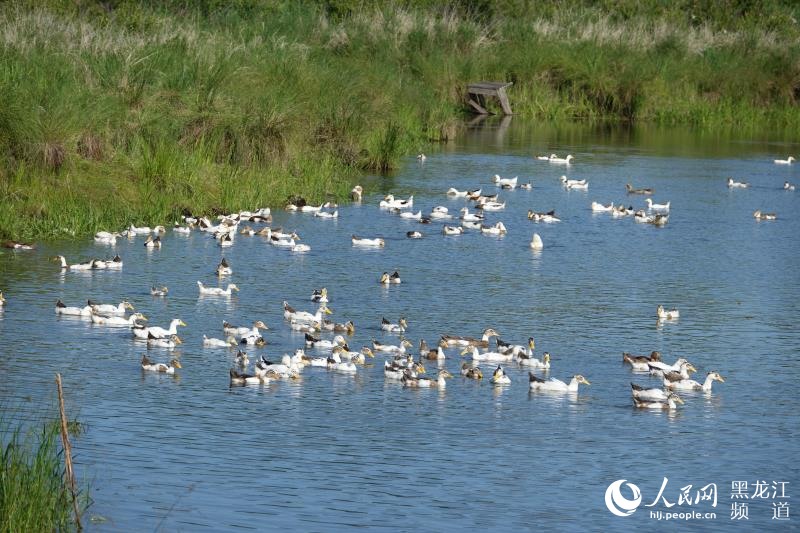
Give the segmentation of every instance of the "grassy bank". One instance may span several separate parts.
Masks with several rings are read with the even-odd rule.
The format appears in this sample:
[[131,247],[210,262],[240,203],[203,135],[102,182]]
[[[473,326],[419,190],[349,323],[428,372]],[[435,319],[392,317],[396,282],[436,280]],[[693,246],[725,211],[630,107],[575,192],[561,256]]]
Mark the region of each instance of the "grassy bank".
[[59,446],[60,436],[57,423],[46,423],[35,433],[23,433],[22,429],[10,427],[6,421],[0,421],[0,532],[39,531],[68,531],[74,528],[71,496],[64,480],[64,466]]
[[344,197],[359,173],[395,168],[402,156],[456,135],[464,112],[463,94],[466,83],[482,79],[513,80],[512,104],[517,115],[546,120],[613,119],[718,127],[800,127],[800,7],[775,0],[683,0],[675,2],[616,0],[597,3],[510,0],[443,3],[423,0],[406,2],[210,0],[195,2],[54,0],[0,5],[0,232],[0,238],[32,239],[79,235],[136,224],[170,223],[185,211],[206,213],[279,204],[296,192],[314,201]]

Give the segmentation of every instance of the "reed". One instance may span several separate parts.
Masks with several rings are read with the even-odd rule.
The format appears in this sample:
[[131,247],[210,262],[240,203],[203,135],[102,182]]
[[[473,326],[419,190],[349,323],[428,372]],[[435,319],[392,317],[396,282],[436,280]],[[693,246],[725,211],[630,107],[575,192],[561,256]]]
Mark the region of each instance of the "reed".
[[[59,445],[59,425],[55,421],[43,423],[36,431],[26,431],[20,426],[15,427],[6,420],[0,420],[0,499],[0,532],[33,531],[68,531],[74,529],[72,500],[65,480],[61,449]],[[77,423],[71,423],[69,431],[79,431]]]
[[350,185],[363,171],[382,172],[396,167],[403,156],[455,137],[464,117],[464,87],[473,80],[494,79],[513,81],[512,104],[517,115],[546,120],[605,119],[741,128],[800,128],[800,46],[800,7],[777,0],[700,2],[688,0],[674,2],[619,0],[598,3],[508,0],[442,3],[425,0],[369,3],[354,0],[284,1],[239,0],[235,2],[162,0],[153,2],[51,0],[0,4],[0,184],[0,238],[35,239],[86,235],[101,229],[117,229],[128,224],[169,224],[184,212],[202,213],[282,204],[289,195],[301,194],[311,202],[345,198]]

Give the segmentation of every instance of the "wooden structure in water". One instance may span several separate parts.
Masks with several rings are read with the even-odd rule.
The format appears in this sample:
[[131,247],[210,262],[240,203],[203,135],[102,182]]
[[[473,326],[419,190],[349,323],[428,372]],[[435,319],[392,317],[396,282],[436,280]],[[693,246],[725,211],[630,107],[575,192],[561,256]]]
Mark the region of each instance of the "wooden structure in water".
[[468,98],[468,102],[473,109],[478,113],[484,115],[490,114],[486,107],[486,97],[494,97],[498,98],[501,107],[505,115],[513,115],[506,92],[506,88],[512,85],[514,82],[493,82],[483,81],[475,83],[469,84],[467,88]]

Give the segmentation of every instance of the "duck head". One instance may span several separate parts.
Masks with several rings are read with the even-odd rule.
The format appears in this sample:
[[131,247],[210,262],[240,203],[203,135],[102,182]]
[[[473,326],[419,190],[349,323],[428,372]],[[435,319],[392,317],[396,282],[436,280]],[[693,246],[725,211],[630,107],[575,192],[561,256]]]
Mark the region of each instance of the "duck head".
[[180,363],[177,359],[173,358],[170,362],[170,366],[177,369],[181,369],[182,367]]
[[572,377],[578,382],[578,383],[586,385],[591,385],[591,384],[584,376],[580,375],[576,375]]

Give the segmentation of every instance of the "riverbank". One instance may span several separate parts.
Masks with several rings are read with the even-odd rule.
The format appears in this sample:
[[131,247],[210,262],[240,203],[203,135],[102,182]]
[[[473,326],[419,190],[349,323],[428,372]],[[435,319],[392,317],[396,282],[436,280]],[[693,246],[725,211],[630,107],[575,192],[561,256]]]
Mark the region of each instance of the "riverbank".
[[329,198],[344,199],[358,175],[395,169],[403,156],[455,137],[464,117],[464,86],[478,79],[512,80],[511,103],[516,115],[541,120],[607,119],[693,125],[706,128],[800,128],[800,34],[797,9],[769,1],[751,9],[714,3],[703,9],[688,1],[665,7],[656,2],[615,2],[613,10],[539,2],[535,9],[510,2],[476,4],[471,10],[443,9],[424,1],[362,9],[350,1],[263,3],[243,0],[232,5],[210,1],[193,4],[165,1],[144,7],[135,2],[96,3],[51,1],[46,5],[5,5],[0,8],[0,51],[5,68],[0,70],[0,197],[0,238],[35,239],[88,235],[100,229],[119,229],[129,224],[169,224],[185,212],[202,213],[281,205],[290,194],[301,194],[314,203]]

